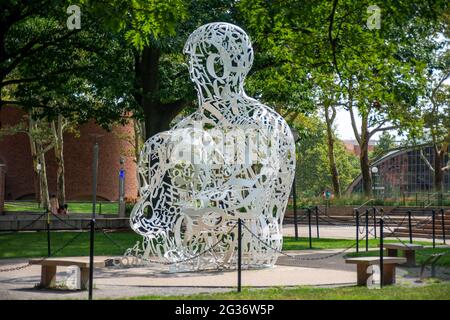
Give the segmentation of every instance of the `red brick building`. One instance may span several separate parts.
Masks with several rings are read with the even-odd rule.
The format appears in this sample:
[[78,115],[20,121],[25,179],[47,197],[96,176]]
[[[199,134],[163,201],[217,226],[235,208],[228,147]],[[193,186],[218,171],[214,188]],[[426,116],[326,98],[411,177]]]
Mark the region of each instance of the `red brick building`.
[[[357,141],[355,140],[342,140],[347,150],[357,156],[359,156],[361,152],[361,149]],[[376,143],[376,141],[374,141],[370,140],[369,143],[368,148],[369,152],[373,151]]]
[[[133,198],[137,197],[137,187],[136,167],[131,144],[121,137],[126,136],[133,137],[134,133],[132,124],[125,126],[116,126],[109,132],[97,126],[93,121],[79,128],[79,138],[71,133],[64,133],[64,149],[66,196],[68,200],[78,200],[91,199],[92,191],[92,163],[94,138],[92,134],[103,135],[98,138],[99,148],[98,183],[98,199],[113,201],[118,199],[120,160],[121,155],[125,160],[126,180],[125,196]],[[29,138],[25,133],[20,133],[10,136],[0,137],[0,164],[4,164],[5,178],[4,194],[6,200],[27,199],[35,199],[37,190],[34,177]],[[0,123],[2,127],[19,123],[24,115],[23,111],[11,106],[3,106],[0,115]],[[56,193],[56,163],[53,149],[46,153],[47,173],[50,193]]]

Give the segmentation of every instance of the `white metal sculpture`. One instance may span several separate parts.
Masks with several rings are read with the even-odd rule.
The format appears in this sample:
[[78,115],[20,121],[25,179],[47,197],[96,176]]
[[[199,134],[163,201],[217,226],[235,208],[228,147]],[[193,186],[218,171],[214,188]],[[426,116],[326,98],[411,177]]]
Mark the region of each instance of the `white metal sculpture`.
[[[197,111],[181,121],[170,130],[155,135],[147,141],[141,153],[138,166],[140,200],[133,209],[130,218],[132,228],[144,237],[139,254],[145,258],[152,254],[171,262],[178,262],[177,269],[231,268],[235,266],[237,239],[236,221],[239,217],[263,241],[278,249],[282,246],[282,223],[294,175],[295,165],[295,148],[291,131],[284,119],[270,108],[247,96],[244,90],[244,81],[253,63],[253,52],[249,38],[241,28],[227,23],[210,23],[199,28],[191,34],[185,45],[184,52],[189,55],[189,72],[198,92],[199,106]],[[249,267],[271,266],[276,262],[277,254],[243,229],[243,265]]]

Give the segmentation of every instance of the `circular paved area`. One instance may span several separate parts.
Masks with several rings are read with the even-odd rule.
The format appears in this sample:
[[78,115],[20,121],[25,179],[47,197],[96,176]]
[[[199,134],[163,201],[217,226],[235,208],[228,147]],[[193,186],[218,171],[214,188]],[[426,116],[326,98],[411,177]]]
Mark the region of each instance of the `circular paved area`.
[[[156,266],[152,267],[117,268],[113,267],[95,269],[95,286],[94,295],[97,299],[126,297],[144,295],[179,295],[212,292],[230,291],[235,290],[237,278],[237,271],[219,271],[172,273],[168,271],[167,267]],[[312,261],[295,260],[281,256],[277,265],[272,268],[253,270],[244,270],[242,274],[242,285],[255,287],[289,286],[308,285],[321,286],[354,284],[356,279],[356,273],[353,266],[346,265],[341,255],[324,260]],[[31,266],[21,270],[0,273],[0,299],[86,299],[87,291],[42,290],[33,288],[40,280],[40,266]],[[292,251],[289,253],[301,257],[320,257],[340,250],[306,250],[299,252]],[[28,261],[24,259],[0,260],[0,269],[22,264]],[[63,283],[66,276],[65,267],[58,267],[57,283]],[[109,257],[96,257],[96,259],[105,259]]]

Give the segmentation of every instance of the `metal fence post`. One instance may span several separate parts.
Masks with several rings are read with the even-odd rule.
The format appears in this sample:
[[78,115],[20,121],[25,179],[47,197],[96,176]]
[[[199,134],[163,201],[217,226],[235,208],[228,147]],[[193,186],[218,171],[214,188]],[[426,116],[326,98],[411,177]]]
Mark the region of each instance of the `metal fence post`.
[[383,283],[384,279],[383,275],[384,267],[383,260],[384,256],[384,242],[383,244],[384,238],[383,240],[384,236],[384,222],[383,218],[380,218],[379,224],[380,226],[380,240],[379,244],[380,250],[379,249],[380,263],[380,288],[383,287]]
[[412,226],[411,213],[410,209],[407,213],[408,215],[408,223],[409,235],[409,239],[411,244],[413,243]]
[[293,198],[294,216],[294,224],[295,236],[295,240],[298,240],[298,218],[297,214],[296,189],[296,180],[294,176],[293,189]]
[[238,222],[238,277],[237,282],[238,280],[237,288],[237,292],[241,292],[241,281],[242,261],[242,221],[239,217]]
[[366,244],[365,242],[366,248],[366,252],[368,251],[369,241],[369,229],[368,231],[369,223],[369,211],[370,210],[366,209],[365,216],[365,221],[366,237]]
[[376,209],[377,208],[373,207],[373,219],[374,235],[375,239],[377,239],[377,231],[376,226],[377,228],[376,213]]
[[52,256],[51,255],[51,242],[50,225],[50,213],[48,210],[47,219],[47,241],[48,253],[48,257]]
[[92,300],[93,296],[93,280],[94,260],[94,237],[95,223],[95,219],[93,218],[91,219],[90,228],[90,245],[89,266],[89,291],[88,296],[89,300]]
[[446,244],[446,236],[445,232],[446,234],[445,225],[445,216],[444,209],[442,208],[440,209],[441,213],[441,219],[442,229],[442,233],[443,243]]
[[309,233],[309,248],[312,248],[312,237],[311,220],[311,210],[309,207],[307,211],[308,213],[308,217]]
[[315,207],[316,213],[316,231],[317,239],[321,238],[320,237],[319,232],[319,213],[318,206]]
[[356,228],[356,251],[358,254],[359,250],[359,211],[357,210],[355,210]]
[[432,234],[433,244],[433,248],[435,248],[435,239],[436,241],[435,236],[435,211],[433,208],[432,213]]

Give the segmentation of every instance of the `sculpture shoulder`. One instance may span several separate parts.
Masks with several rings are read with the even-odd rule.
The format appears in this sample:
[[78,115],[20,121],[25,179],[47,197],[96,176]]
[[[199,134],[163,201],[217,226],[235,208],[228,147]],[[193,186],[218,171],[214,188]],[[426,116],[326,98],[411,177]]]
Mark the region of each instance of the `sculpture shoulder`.
[[262,103],[252,98],[247,98],[247,106],[248,112],[252,119],[257,122],[264,127],[271,129],[275,129],[279,130],[288,135],[292,135],[288,124],[284,118],[278,113],[273,109]]

